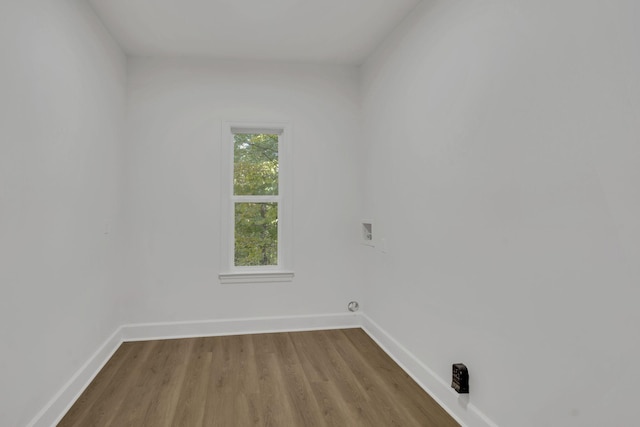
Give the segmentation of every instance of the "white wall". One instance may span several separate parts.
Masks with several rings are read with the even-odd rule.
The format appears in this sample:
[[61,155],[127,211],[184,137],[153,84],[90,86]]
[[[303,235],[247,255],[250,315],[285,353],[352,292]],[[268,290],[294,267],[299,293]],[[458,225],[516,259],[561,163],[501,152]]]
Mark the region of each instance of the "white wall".
[[[362,68],[362,130],[356,69],[344,67],[216,61],[132,59],[126,71],[125,59],[82,0],[0,2],[0,287],[0,379],[0,425],[25,425],[120,324],[344,312],[348,300],[359,299],[368,315],[447,382],[452,362],[464,361],[472,371],[470,404],[502,426],[573,426],[634,425],[637,373],[632,372],[640,352],[637,336],[640,265],[640,120],[639,6],[632,0],[493,1],[425,1]],[[293,284],[219,285],[219,159],[221,121],[288,121],[294,125],[295,280]],[[360,218],[374,218],[374,237],[386,239],[386,252],[358,244]],[[361,255],[367,258],[366,289],[358,266]],[[359,196],[366,189],[364,210]]]
[[[387,253],[367,249],[368,275],[365,312],[445,381],[450,381],[451,362],[465,362],[471,371],[470,403],[500,426],[617,426],[637,424],[638,375],[640,311],[637,307],[640,295],[640,51],[640,5],[634,1],[565,0],[553,2],[498,0],[477,2],[445,0],[423,2],[363,67],[363,124],[368,147],[366,215],[375,219],[377,237],[387,240]],[[463,398],[456,412],[464,419]]]
[[[121,323],[116,307],[115,240],[120,221],[119,194],[120,145],[124,123],[125,59],[84,1],[6,0],[0,3],[0,219],[0,426],[22,426],[31,419]],[[104,235],[106,223],[111,229],[111,234]]]
[[[126,197],[129,215],[128,272],[133,285],[125,295],[128,302],[128,322],[136,323],[335,313],[346,312],[347,302],[358,296],[361,272],[356,261],[359,247],[360,177],[357,70],[352,67],[193,60],[132,58],[129,62],[128,140],[127,163],[129,190]],[[289,122],[293,127],[294,191],[294,282],[281,284],[220,285],[217,275],[225,270],[220,265],[220,150],[221,126],[224,121]]]

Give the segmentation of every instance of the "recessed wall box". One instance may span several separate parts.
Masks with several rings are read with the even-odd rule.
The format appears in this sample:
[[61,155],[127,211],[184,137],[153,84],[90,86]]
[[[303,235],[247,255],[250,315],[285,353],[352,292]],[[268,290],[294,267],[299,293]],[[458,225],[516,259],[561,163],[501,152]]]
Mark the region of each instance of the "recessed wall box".
[[373,222],[370,220],[363,220],[362,223],[362,239],[364,244],[368,245],[373,246]]

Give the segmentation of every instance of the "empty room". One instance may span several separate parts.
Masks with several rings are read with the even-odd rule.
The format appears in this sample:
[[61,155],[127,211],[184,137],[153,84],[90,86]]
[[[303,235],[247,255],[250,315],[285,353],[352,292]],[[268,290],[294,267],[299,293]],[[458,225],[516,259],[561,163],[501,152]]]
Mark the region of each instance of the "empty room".
[[640,2],[636,0],[0,0],[0,427],[95,426],[312,426],[623,427],[639,425],[640,295]]

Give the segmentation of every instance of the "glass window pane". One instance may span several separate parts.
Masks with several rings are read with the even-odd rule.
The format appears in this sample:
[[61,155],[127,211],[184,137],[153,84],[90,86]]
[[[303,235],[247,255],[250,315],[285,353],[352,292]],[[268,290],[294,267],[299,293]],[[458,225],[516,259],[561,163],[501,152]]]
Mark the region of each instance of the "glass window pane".
[[278,134],[243,134],[234,134],[234,195],[278,195],[278,172],[279,168],[278,157]]
[[278,256],[277,252],[278,242],[278,203],[235,203],[235,228],[234,257],[236,266],[265,266],[278,264]]

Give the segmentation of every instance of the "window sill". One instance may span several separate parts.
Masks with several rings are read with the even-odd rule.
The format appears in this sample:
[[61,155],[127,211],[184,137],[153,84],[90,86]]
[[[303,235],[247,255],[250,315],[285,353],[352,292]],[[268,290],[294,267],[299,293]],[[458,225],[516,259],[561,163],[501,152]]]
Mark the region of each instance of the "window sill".
[[288,282],[293,282],[294,272],[290,271],[275,271],[273,272],[252,272],[230,273],[223,273],[219,274],[219,277],[221,284],[232,284],[255,283],[265,283]]

